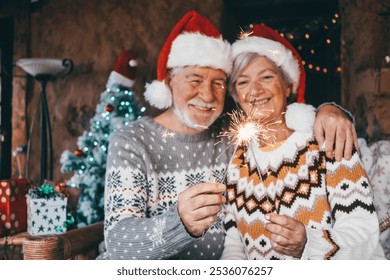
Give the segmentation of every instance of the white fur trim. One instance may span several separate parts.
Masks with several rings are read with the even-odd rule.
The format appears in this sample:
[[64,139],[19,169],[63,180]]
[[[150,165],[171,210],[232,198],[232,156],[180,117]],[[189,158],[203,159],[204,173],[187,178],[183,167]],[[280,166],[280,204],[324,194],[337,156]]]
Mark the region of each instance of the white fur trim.
[[199,34],[200,33],[184,33],[180,35],[173,41],[169,55],[167,64],[167,68],[191,66],[198,66],[211,67],[223,70],[225,73],[230,74],[232,69],[232,64],[231,47],[229,43],[220,38],[215,38]]
[[149,84],[147,83],[145,86],[146,89],[144,93],[145,99],[153,106],[159,109],[165,109],[169,108],[172,104],[172,95],[170,90],[167,85],[163,82],[156,80]]
[[285,116],[286,122],[287,127],[296,131],[303,132],[313,132],[314,123],[316,115],[316,109],[311,105],[304,104],[300,103],[294,103],[289,105],[288,105]]
[[299,82],[299,76],[300,74],[298,62],[294,57],[291,51],[283,46],[281,43],[271,40],[259,37],[247,37],[237,41],[232,45],[232,49],[233,59],[237,57],[240,53],[249,52],[257,53],[266,57],[274,62],[277,66],[282,68],[284,72],[288,75],[288,77],[293,84],[293,91],[296,92]]
[[112,71],[109,76],[106,86],[109,87],[113,86],[115,84],[130,88],[134,85],[134,80],[132,80],[114,71]]

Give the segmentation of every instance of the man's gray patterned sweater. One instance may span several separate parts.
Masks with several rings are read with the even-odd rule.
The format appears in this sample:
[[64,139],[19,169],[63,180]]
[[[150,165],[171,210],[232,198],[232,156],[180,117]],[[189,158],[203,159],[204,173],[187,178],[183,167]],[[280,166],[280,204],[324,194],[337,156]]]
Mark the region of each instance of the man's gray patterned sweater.
[[151,117],[144,117],[112,134],[109,147],[106,174],[105,197],[105,242],[106,248],[105,259],[219,259],[223,250],[224,238],[224,232],[222,226],[222,216],[202,237],[194,238],[188,234],[179,217],[176,205],[179,193],[196,184],[203,182],[220,182],[224,180],[226,167],[229,159],[226,146],[215,133],[208,131],[193,135],[177,133],[166,129],[153,121]]

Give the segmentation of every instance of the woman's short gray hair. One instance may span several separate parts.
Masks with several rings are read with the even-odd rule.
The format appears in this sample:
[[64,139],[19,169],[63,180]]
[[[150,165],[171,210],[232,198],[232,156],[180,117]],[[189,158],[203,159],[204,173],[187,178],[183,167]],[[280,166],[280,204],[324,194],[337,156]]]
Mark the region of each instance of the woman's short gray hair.
[[[240,54],[235,58],[235,59],[233,63],[233,68],[232,73],[230,79],[229,88],[229,92],[232,97],[236,100],[237,96],[236,88],[235,86],[238,79],[245,67],[247,67],[255,58],[260,57],[265,57],[253,52],[245,52]],[[283,80],[289,85],[293,83],[288,79],[288,76],[280,67],[276,67],[281,75]],[[266,56],[265,58],[269,60]]]

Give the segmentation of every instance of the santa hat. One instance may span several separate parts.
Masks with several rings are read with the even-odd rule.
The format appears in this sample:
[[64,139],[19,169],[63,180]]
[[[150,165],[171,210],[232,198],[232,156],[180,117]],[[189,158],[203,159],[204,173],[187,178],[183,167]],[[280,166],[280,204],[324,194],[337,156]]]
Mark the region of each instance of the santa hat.
[[157,66],[157,79],[150,84],[146,84],[145,99],[153,106],[160,109],[164,109],[169,108],[172,104],[172,94],[169,87],[165,83],[165,76],[167,69],[177,67],[193,66],[210,67],[222,70],[229,75],[232,68],[231,49],[230,44],[222,39],[221,35],[217,28],[207,19],[195,11],[190,11],[184,15],[182,19],[178,22],[171,32],[159,54]]
[[301,58],[296,49],[283,37],[277,32],[271,28],[263,24],[256,24],[248,36],[243,36],[243,38],[235,42],[232,47],[233,58],[236,58],[240,53],[249,52],[257,53],[271,60],[286,73],[289,79],[293,84],[293,92],[297,93],[297,102],[304,103],[305,85],[306,77]]
[[138,55],[137,51],[133,50],[123,50],[118,57],[115,65],[113,70],[110,74],[107,83],[107,87],[111,87],[115,84],[130,88],[134,85],[134,81],[137,67],[137,63],[136,59]]

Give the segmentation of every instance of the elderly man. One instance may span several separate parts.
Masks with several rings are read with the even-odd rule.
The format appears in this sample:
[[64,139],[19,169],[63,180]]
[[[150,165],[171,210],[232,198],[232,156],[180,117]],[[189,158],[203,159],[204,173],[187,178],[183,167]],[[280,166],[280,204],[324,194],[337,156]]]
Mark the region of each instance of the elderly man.
[[[227,79],[232,67],[230,44],[224,41],[216,27],[207,19],[192,10],[184,16],[172,30],[159,55],[156,81],[146,87],[145,98],[155,107],[167,110],[155,118],[145,117],[117,131],[111,136],[107,161],[105,199],[105,240],[106,252],[99,258],[119,259],[219,259],[222,253],[225,235],[222,225],[223,212],[222,207],[226,200],[223,194],[226,189],[224,184],[227,164],[231,158],[226,145],[217,135],[221,126],[218,118],[222,112],[225,99]],[[339,109],[329,106],[322,113],[328,118],[333,115],[334,123],[342,124],[350,130],[337,136],[341,144],[336,144],[339,150],[343,150],[344,142],[343,138],[353,133],[353,126]],[[333,136],[337,125],[332,125],[327,135]],[[321,138],[322,125],[318,130]],[[321,125],[321,119],[316,122]]]

